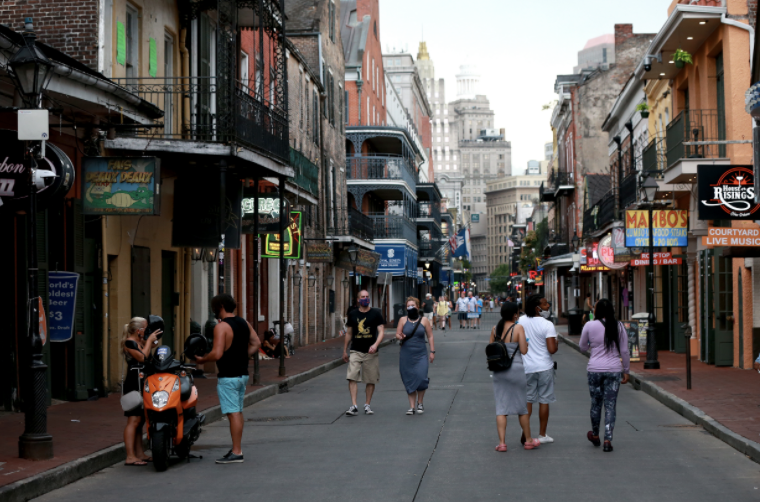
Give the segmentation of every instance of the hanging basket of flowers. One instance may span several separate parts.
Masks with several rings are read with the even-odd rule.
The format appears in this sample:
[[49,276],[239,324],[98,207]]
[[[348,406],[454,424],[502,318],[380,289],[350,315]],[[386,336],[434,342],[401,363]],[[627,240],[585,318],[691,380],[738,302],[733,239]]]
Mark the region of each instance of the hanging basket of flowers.
[[687,64],[693,64],[693,62],[691,54],[679,48],[675,52],[673,56],[673,60],[677,68],[681,69]]

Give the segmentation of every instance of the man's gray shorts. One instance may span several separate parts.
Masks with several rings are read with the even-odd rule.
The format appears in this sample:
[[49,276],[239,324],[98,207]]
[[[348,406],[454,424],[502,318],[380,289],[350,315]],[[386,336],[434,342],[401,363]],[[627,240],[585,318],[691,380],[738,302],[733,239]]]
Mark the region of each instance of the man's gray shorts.
[[552,403],[556,401],[554,393],[554,369],[526,374],[527,386],[527,402],[545,404]]

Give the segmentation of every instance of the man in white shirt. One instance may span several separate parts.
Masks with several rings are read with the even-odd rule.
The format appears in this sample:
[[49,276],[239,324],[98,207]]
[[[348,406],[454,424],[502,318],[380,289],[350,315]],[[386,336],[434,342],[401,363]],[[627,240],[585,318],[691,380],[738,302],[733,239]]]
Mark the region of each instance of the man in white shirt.
[[457,312],[460,325],[460,329],[466,328],[467,323],[467,315],[469,304],[469,300],[465,297],[465,293],[461,292],[460,296],[457,300],[455,308],[455,312]]
[[[468,299],[467,310],[468,314],[473,314],[477,312],[477,300],[473,297],[473,293],[469,291],[467,301]],[[477,325],[477,320],[474,316],[472,317],[468,315],[468,322],[469,328],[476,329]]]
[[550,443],[554,440],[546,434],[549,415],[549,404],[556,401],[554,393],[554,362],[551,356],[558,350],[558,343],[557,334],[553,324],[548,319],[550,315],[550,306],[546,298],[541,295],[535,294],[529,296],[526,301],[525,315],[519,318],[518,323],[524,328],[528,345],[528,353],[522,356],[527,383],[528,416],[531,416],[533,403],[539,402],[540,433],[538,438],[541,443]]

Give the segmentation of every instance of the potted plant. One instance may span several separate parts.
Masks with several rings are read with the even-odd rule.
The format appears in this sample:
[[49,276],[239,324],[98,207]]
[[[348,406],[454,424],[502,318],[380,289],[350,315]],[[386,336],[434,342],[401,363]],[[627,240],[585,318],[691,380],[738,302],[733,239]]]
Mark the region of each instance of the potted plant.
[[636,106],[636,111],[640,113],[642,118],[648,118],[650,113],[650,109],[647,103],[641,103]]
[[691,54],[679,48],[675,52],[673,56],[673,60],[677,68],[681,69],[687,64],[693,64],[693,62]]

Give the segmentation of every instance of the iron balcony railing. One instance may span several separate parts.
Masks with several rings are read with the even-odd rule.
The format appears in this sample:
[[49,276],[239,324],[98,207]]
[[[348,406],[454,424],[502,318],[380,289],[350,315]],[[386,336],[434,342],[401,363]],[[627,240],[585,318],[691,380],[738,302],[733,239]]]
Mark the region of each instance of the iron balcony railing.
[[374,229],[374,221],[369,217],[352,207],[341,207],[336,210],[332,224],[328,229],[328,235],[335,236],[350,236],[367,241],[371,241],[375,238]]
[[639,195],[638,192],[638,173],[634,172],[624,178],[620,188],[620,209],[623,210],[637,201]]
[[666,152],[667,168],[671,166],[680,159],[721,158],[726,158],[726,145],[711,145],[697,144],[701,142],[720,141],[726,139],[725,117],[716,110],[686,110],[679,113],[666,127],[666,142],[667,148]]
[[583,235],[586,236],[592,233],[598,229],[597,220],[597,213],[598,209],[596,206],[592,206],[592,207],[584,211],[583,220]]
[[432,218],[438,221],[441,219],[440,203],[432,202],[418,202],[417,209],[417,218]]
[[[287,105],[274,103],[239,82],[234,82],[234,91],[227,92],[221,87],[225,79],[214,77],[138,77],[112,79],[127,91],[155,105],[164,112],[164,117],[155,121],[161,128],[138,129],[133,134],[139,137],[218,143],[235,143],[269,153],[286,162],[290,160]],[[218,120],[228,115],[230,120]]]
[[313,195],[318,195],[319,172],[319,168],[299,151],[292,148],[290,150],[290,165],[293,167],[295,175],[293,179],[294,183],[302,189],[307,191]]
[[363,155],[361,156],[350,156],[346,159],[347,169],[347,178],[350,180],[392,180],[405,181],[414,192],[416,185],[416,174],[406,158],[401,156],[383,155]]
[[405,239],[415,244],[417,243],[417,237],[414,223],[407,217],[400,215],[392,215],[381,213],[371,213],[368,215],[373,221],[375,239]]
[[597,216],[597,222],[598,228],[600,228],[616,219],[617,215],[615,209],[615,194],[611,189],[597,202],[596,206],[598,207]]
[[646,173],[661,173],[666,169],[667,165],[666,148],[667,142],[666,138],[654,138],[642,149],[642,171]]

